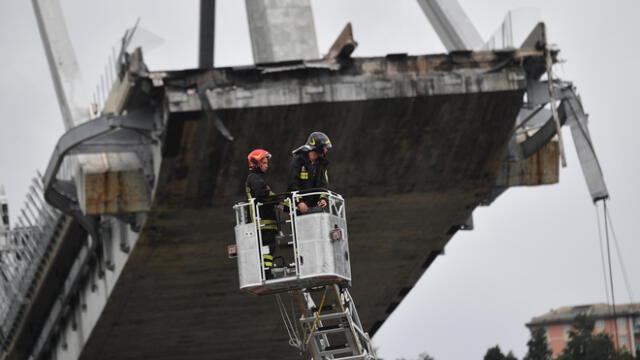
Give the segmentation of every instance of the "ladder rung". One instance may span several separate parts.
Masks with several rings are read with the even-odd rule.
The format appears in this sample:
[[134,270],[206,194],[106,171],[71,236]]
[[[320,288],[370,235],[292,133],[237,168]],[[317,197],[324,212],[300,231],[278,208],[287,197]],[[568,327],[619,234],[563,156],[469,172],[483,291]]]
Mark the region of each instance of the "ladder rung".
[[363,354],[358,355],[343,357],[337,358],[337,360],[360,360],[375,359],[367,353],[365,353]]
[[[323,310],[325,312],[330,310],[334,310],[336,307],[336,305],[334,304],[327,304],[329,305],[324,305]],[[314,306],[315,307],[312,307],[311,311],[315,313],[316,312],[318,311],[318,307]]]
[[337,345],[329,346],[319,353],[324,356],[331,355],[342,354],[352,352],[352,348],[346,344],[342,344],[344,345]]
[[329,325],[331,326],[326,326],[320,327],[315,331],[313,332],[313,336],[329,334],[343,332],[347,329],[344,326],[340,325]]
[[[345,312],[341,312],[325,314],[321,314],[318,318],[318,320],[326,320],[344,318],[348,315],[346,311]],[[306,322],[312,322],[315,320],[315,316],[310,317],[302,318],[301,321]]]

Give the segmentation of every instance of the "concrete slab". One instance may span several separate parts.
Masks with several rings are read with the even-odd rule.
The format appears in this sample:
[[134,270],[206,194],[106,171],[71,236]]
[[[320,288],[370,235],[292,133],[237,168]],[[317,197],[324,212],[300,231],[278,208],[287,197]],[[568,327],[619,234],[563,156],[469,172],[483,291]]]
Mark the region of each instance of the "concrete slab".
[[[237,358],[298,359],[297,351],[287,345],[287,338],[273,297],[256,297],[239,291],[235,260],[226,258],[225,245],[233,243],[233,202],[242,198],[246,153],[256,147],[268,149],[273,155],[269,180],[276,191],[283,191],[291,150],[303,143],[308,133],[316,129],[329,134],[335,147],[329,152],[331,188],[345,196],[349,221],[354,295],[365,328],[373,333],[401,301],[480,202],[495,185],[501,159],[523,99],[525,69],[516,66],[490,72],[493,62],[504,62],[496,54],[483,54],[493,60],[478,65],[473,56],[461,57],[455,65],[447,55],[428,58],[356,59],[338,71],[308,70],[262,74],[260,69],[217,69],[201,74],[173,73],[163,79],[171,112],[164,147],[164,157],[152,210],[140,238],[82,355],[83,359],[130,359],[139,358],[172,359]],[[216,114],[237,140],[228,141],[203,112],[195,91],[184,90],[187,83],[200,84],[210,79],[207,95]],[[304,94],[310,84],[325,90]],[[180,79],[183,89],[172,86]]]

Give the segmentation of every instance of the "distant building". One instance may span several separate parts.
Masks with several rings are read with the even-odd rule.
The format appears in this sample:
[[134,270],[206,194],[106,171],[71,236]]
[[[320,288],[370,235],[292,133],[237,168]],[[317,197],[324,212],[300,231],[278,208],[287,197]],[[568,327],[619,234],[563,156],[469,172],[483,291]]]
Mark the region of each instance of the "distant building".
[[533,318],[526,326],[531,329],[541,326],[545,328],[548,342],[555,358],[563,352],[565,345],[568,341],[573,319],[578,315],[583,314],[592,317],[595,321],[594,333],[606,332],[611,338],[616,348],[620,349],[625,348],[633,355],[640,354],[640,303],[616,305],[616,316],[614,317],[608,304],[597,304],[562,307]]

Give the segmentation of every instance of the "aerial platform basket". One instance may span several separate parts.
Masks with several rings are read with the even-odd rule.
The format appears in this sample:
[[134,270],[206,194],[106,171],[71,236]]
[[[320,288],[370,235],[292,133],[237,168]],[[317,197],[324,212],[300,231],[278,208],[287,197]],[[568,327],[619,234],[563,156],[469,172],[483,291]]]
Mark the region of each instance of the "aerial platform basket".
[[[255,295],[263,295],[336,284],[349,285],[351,280],[345,202],[341,195],[322,189],[303,193],[295,192],[275,196],[268,202],[261,203],[254,199],[239,203],[234,206],[236,217],[235,232],[240,288]],[[269,247],[262,242],[267,231],[275,231],[277,244],[274,256],[275,267],[270,268],[263,266],[263,254],[269,254]],[[261,222],[260,214],[265,212],[266,207],[276,207],[277,223],[278,230],[266,230]],[[304,200],[316,202],[319,198],[328,202],[325,208],[312,208],[308,213],[301,213],[292,205]]]

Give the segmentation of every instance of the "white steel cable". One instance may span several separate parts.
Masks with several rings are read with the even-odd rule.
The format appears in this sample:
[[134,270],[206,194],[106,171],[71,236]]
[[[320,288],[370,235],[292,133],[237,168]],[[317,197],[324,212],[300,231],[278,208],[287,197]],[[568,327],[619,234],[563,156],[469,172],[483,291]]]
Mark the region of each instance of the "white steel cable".
[[594,205],[595,205],[596,217],[597,221],[598,233],[600,253],[602,269],[606,297],[607,305],[610,306],[609,286],[608,284],[606,267],[604,253],[602,233],[599,210],[597,201]]
[[605,216],[606,216],[605,221],[608,221],[611,232],[619,261],[623,277],[629,298],[630,302],[633,303],[635,302],[632,290],[629,281],[625,265],[622,257],[622,253],[619,246],[613,225],[610,212],[608,208],[606,208]]
[[[303,329],[298,327],[300,325],[298,321],[292,321],[295,325],[293,329],[296,339],[300,339],[301,338],[300,334],[302,334]],[[295,313],[294,297],[293,292],[289,292],[290,303],[291,307],[291,318],[294,319],[296,318]]]
[[[614,318],[617,318],[616,310],[615,293],[613,281],[612,263],[611,259],[610,246],[608,226],[608,222],[606,220],[607,207],[606,198],[603,202],[603,215],[605,218],[605,235],[606,241],[608,262],[609,272],[609,276],[611,292],[612,312]],[[614,329],[615,339],[619,339],[618,334],[618,328],[617,323]]]
[[282,301],[280,294],[276,294],[276,299],[279,311],[289,337],[289,345],[298,349],[302,350],[301,345],[302,343],[299,338],[289,317],[283,302]]

